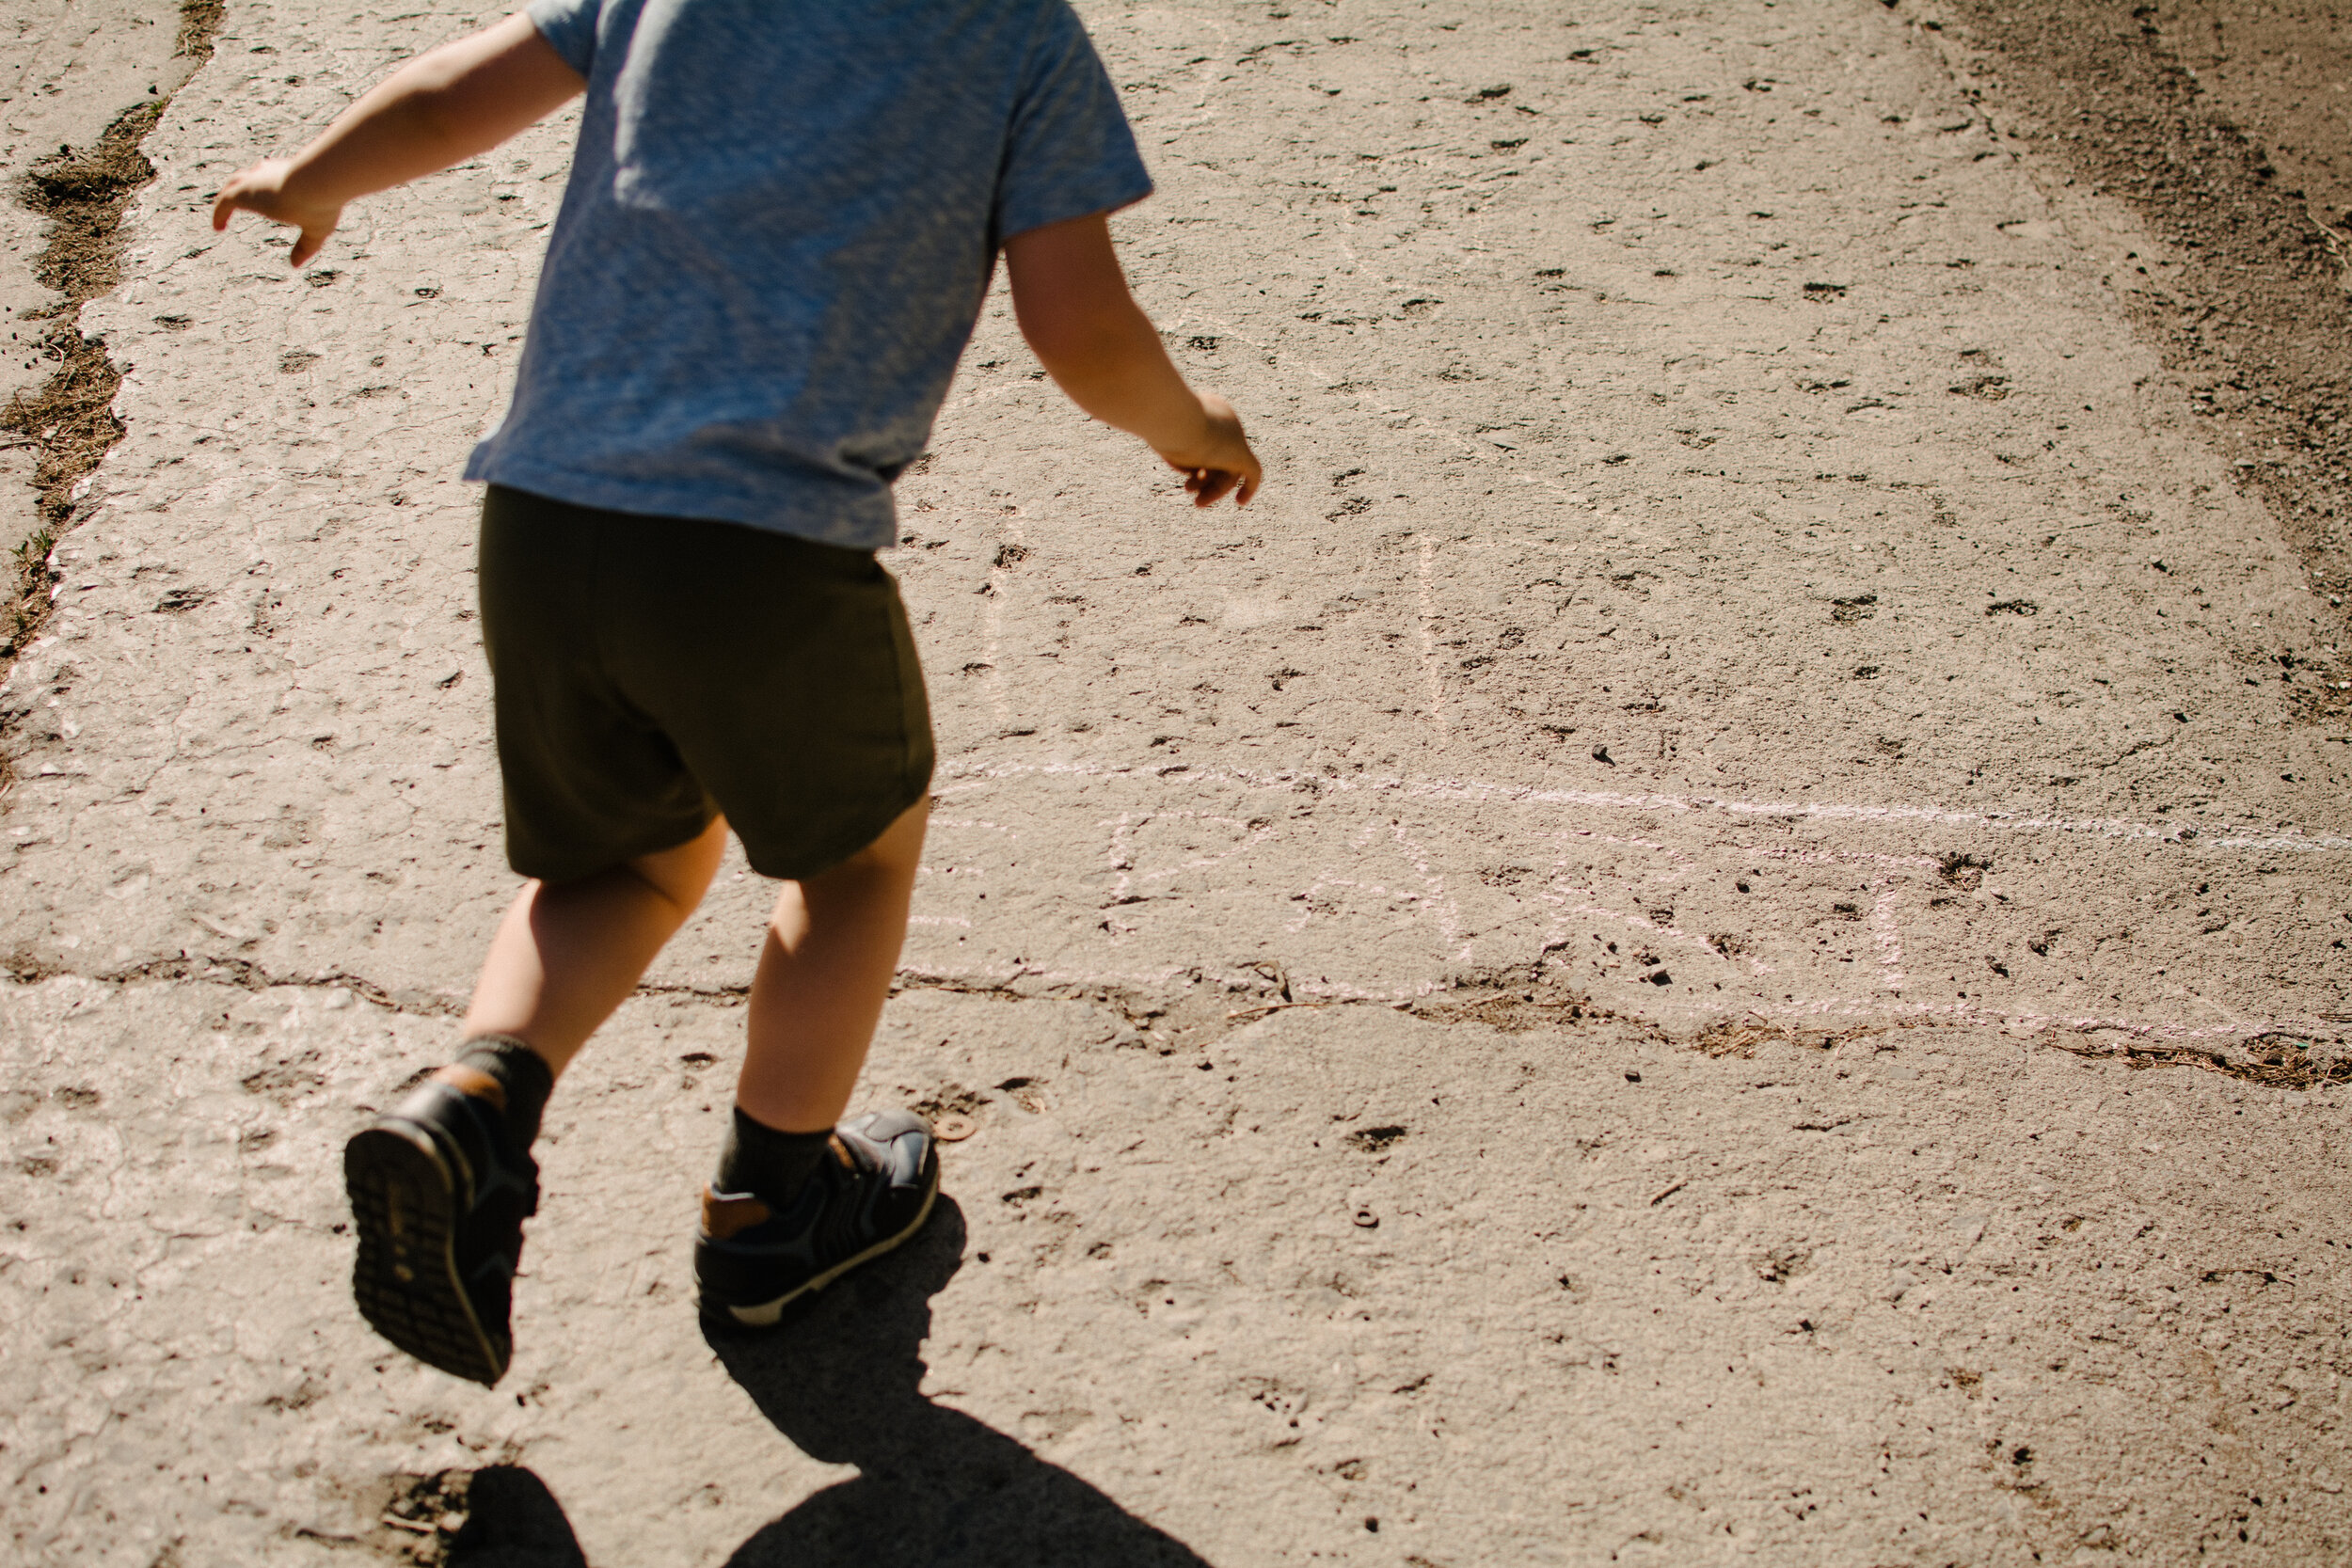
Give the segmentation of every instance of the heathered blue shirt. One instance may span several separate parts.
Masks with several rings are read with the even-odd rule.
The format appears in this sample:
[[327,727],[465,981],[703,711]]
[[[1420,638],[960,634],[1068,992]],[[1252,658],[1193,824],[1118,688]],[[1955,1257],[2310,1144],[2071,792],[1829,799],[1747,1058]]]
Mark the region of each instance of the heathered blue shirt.
[[588,81],[579,146],[548,251],[509,413],[473,452],[466,475],[590,507],[741,522],[837,545],[875,549],[895,538],[891,481],[922,450],[983,299],[999,244],[1027,230],[1130,204],[1152,189],[1113,87],[1067,0],[531,0],[527,11],[546,40]]

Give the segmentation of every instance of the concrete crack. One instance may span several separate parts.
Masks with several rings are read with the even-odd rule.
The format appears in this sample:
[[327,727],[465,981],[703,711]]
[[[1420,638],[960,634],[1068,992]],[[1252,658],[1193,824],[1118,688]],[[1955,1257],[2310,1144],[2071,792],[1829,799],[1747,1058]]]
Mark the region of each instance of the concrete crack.
[[2114,1048],[2091,1041],[2050,1040],[2053,1047],[2088,1059],[2118,1059],[2136,1069],[2164,1067],[2185,1067],[2213,1071],[2240,1082],[2296,1090],[2352,1084],[2352,1056],[2319,1057],[2310,1051],[2312,1042],[2274,1032],[2249,1037],[2242,1042],[2243,1059],[2213,1049],[2130,1043]]
[[151,980],[191,980],[228,985],[253,991],[279,989],[342,990],[381,1009],[409,1016],[459,1017],[463,1010],[446,998],[413,992],[395,992],[363,977],[340,970],[314,976],[278,975],[247,959],[185,954],[85,974],[68,966],[38,960],[21,951],[0,960],[0,972],[18,984],[30,985],[71,976],[110,986]]

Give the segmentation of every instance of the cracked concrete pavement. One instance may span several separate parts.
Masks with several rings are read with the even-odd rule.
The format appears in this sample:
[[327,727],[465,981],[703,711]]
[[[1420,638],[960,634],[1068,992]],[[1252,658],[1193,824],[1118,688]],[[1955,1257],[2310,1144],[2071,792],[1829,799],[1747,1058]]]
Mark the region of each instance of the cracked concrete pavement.
[[565,166],[567,121],[353,216],[303,276],[259,226],[211,235],[202,198],[230,168],[298,140],[397,58],[476,23],[475,12],[240,4],[152,136],[121,290],[83,312],[125,371],[116,447],[57,554],[57,611],[0,693],[17,779],[0,825],[0,1051],[7,1062],[1,1516],[25,1560],[181,1564],[440,1556],[416,1478],[519,1465],[553,1496],[537,1561],[1371,1562],[2313,1560],[2352,1550],[2344,1504],[2352,736],[2311,718],[2282,651],[2332,648],[2342,626],[2119,302],[2110,275],[2164,239],[2004,135],[1999,100],[1921,18],[1847,0],[1558,8],[1340,3],[1087,7],[1162,189],[1117,223],[1140,293],[1188,370],[1244,408],[1274,476],[1259,506],[1196,516],[1141,451],[1062,406],[993,301],[925,462],[901,483],[900,574],[931,679],[943,755],[930,862],[867,1089],[970,1117],[937,1234],[775,1340],[706,1342],[691,1313],[685,1227],[718,1132],[764,893],[738,865],[555,1100],[508,1381],[485,1392],[409,1366],[350,1311],[337,1149],[361,1113],[437,1057],[506,897],[459,460],[501,399]]

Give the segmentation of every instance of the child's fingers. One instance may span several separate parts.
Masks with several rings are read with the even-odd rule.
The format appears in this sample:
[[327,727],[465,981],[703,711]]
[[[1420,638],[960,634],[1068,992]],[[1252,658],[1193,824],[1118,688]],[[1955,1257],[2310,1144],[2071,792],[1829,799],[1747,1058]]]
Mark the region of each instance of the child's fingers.
[[1261,487],[1263,478],[1262,469],[1254,463],[1244,468],[1204,467],[1189,471],[1184,486],[1193,496],[1197,507],[1209,507],[1232,493],[1238,506],[1246,506]]
[[1186,488],[1193,492],[1196,507],[1208,508],[1233,489],[1240,476],[1230,470],[1204,468],[1196,471],[1187,481]]

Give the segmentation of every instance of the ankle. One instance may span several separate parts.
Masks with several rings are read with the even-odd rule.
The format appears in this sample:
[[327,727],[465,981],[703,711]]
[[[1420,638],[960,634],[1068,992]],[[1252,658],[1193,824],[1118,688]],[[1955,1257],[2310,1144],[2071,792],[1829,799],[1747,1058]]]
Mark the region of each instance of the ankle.
[[832,1131],[791,1132],[771,1127],[751,1117],[739,1105],[733,1108],[732,1122],[712,1185],[723,1194],[752,1194],[775,1210],[794,1199],[831,1150]]
[[485,1096],[498,1104],[511,1137],[519,1148],[527,1150],[537,1136],[545,1107],[553,1087],[554,1072],[548,1063],[529,1044],[512,1036],[485,1035],[467,1040],[453,1067],[472,1069],[487,1078],[498,1092]]

